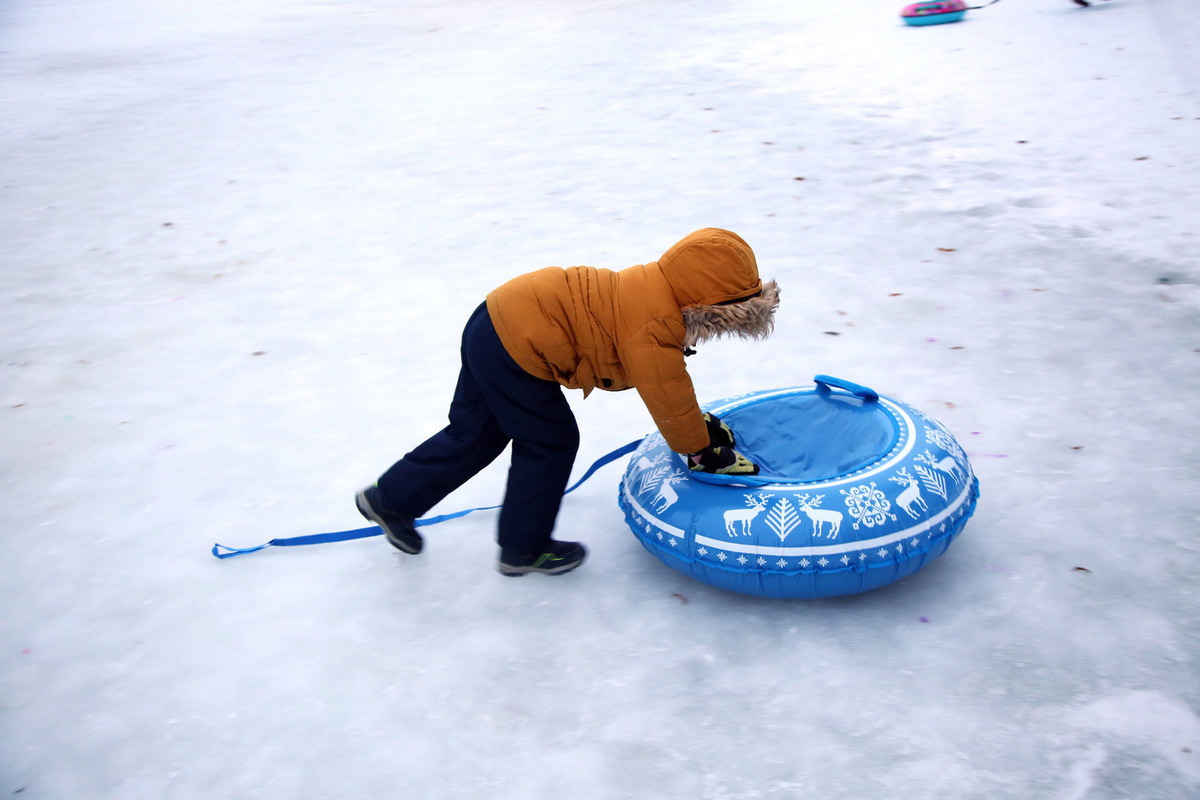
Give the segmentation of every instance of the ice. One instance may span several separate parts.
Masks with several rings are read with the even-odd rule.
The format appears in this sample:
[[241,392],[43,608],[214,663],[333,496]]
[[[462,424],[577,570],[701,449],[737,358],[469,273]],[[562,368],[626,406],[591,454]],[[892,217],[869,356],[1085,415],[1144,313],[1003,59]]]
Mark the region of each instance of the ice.
[[[1110,0],[1082,10],[1066,0],[1006,0],[948,26],[904,27],[898,2],[505,2],[25,0],[0,6],[0,530],[7,550],[0,576],[0,795],[63,800],[86,798],[1012,798],[1181,800],[1200,796],[1200,451],[1200,97],[1200,7],[1190,0]],[[720,342],[690,360],[702,402],[836,374],[916,406],[947,424],[971,455],[983,491],[976,515],[946,555],[906,581],[867,595],[813,602],[765,601],[715,590],[667,569],[636,543],[616,506],[617,466],[609,466],[565,501],[558,535],[588,542],[591,560],[569,577],[506,579],[494,572],[493,515],[477,514],[429,529],[426,553],[404,558],[376,539],[214,560],[208,548],[361,526],[351,496],[445,419],[462,323],[488,290],[518,272],[558,263],[619,268],[652,259],[693,228],[714,225],[743,234],[784,292],[776,334],[768,343]],[[636,394],[572,396],[584,438],[578,468],[651,428]],[[440,512],[499,502],[506,469],[498,462],[446,501]]]

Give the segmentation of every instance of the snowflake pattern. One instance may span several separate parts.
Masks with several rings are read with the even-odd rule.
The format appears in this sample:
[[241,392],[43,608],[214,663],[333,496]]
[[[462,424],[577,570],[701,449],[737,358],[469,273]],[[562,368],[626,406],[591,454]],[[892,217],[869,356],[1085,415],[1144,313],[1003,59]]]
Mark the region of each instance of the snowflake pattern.
[[873,481],[868,484],[864,484],[853,487],[849,490],[841,490],[850,514],[854,519],[853,527],[856,531],[862,525],[869,527],[884,524],[890,519],[894,521],[897,515],[890,513],[891,503],[887,499],[882,491],[877,488]]
[[[729,560],[744,568],[753,567],[786,569],[791,565],[796,569],[827,569],[831,567],[838,569],[848,568],[857,562],[860,569],[873,559],[883,560],[904,559],[907,554],[914,553],[922,546],[923,540],[916,535],[904,541],[894,542],[870,552],[858,551],[856,557],[850,553],[843,553],[833,558],[822,556],[812,559],[803,556],[793,561],[779,555],[773,562],[761,554],[752,558],[743,553],[729,552],[718,547],[712,548],[702,545],[695,550],[696,557],[724,564]],[[950,522],[940,525],[941,532],[954,529],[953,520],[966,514],[961,512],[952,516]],[[931,529],[925,533],[925,546],[931,546],[938,534],[935,530]],[[685,542],[678,537],[670,536],[665,541],[675,548]],[[658,539],[663,540],[663,533],[657,532]]]
[[[895,558],[903,558],[906,552],[917,549],[921,543],[920,539],[914,537],[906,542],[897,542],[881,547],[870,553],[859,551],[856,558],[845,552],[835,559],[820,556],[814,560],[804,557],[794,560],[794,568],[806,570],[835,568],[839,569],[849,567],[857,561],[861,565],[873,558],[888,560]],[[760,569],[772,567],[782,569],[788,568],[793,562],[781,556],[772,561],[761,555],[753,559],[748,558],[746,554],[734,554],[718,548],[712,549],[702,545],[695,552],[698,557],[723,563],[732,560],[744,568],[748,566],[756,566]],[[929,533],[931,541],[933,533]]]

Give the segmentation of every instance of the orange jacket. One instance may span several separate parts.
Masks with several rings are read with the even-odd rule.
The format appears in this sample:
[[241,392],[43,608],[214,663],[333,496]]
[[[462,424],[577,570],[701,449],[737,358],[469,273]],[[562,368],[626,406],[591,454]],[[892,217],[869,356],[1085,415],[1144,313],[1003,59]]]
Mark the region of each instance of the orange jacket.
[[747,243],[731,231],[709,228],[692,233],[666,251],[659,260],[617,271],[587,267],[546,268],[514,278],[487,295],[490,317],[508,353],[529,374],[589,393],[596,388],[615,391],[636,388],[669,447],[679,453],[693,453],[708,446],[709,438],[684,361],[685,328],[681,308],[692,305],[712,305],[746,298],[762,290],[753,252]]

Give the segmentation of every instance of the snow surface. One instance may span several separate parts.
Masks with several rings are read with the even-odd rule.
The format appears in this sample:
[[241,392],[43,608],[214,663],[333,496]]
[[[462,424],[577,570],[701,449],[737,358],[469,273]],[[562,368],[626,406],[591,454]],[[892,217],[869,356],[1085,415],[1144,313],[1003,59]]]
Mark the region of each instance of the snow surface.
[[[5,547],[0,584],[0,795],[33,798],[1200,798],[1200,238],[1200,6],[1193,0],[1112,0],[1083,10],[1064,0],[1005,0],[956,24],[914,29],[899,22],[899,0],[828,3],[769,0],[455,0],[418,2],[278,0],[12,0],[0,6],[0,529]],[[590,563],[568,577],[505,579],[493,570],[492,516],[482,513],[429,530],[426,554],[402,558],[378,538],[216,561],[209,547],[361,526],[351,495],[444,421],[462,323],[487,290],[518,272],[556,263],[619,268],[652,259],[689,230],[714,224],[741,232],[785,294],[773,340],[709,345],[691,364],[702,401],[838,374],[915,405],[946,423],[969,451],[983,491],[977,514],[947,554],[913,577],[872,594],[817,602],[770,602],[711,589],[662,566],[629,534],[615,501],[620,469],[611,465],[566,501],[557,535],[588,542]],[[572,396],[583,434],[580,466],[651,428],[635,394]],[[442,512],[499,501],[506,470],[499,462],[442,504]]]

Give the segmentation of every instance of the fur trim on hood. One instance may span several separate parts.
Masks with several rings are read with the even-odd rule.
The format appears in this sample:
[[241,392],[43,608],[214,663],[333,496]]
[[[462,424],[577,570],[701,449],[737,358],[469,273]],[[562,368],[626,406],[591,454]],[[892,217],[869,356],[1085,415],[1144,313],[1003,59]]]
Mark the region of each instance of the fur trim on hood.
[[681,310],[686,330],[685,346],[691,347],[699,343],[723,336],[737,336],[750,339],[765,339],[772,333],[774,325],[774,317],[779,301],[779,288],[774,280],[763,282],[761,294],[742,301],[712,305],[688,305]]

